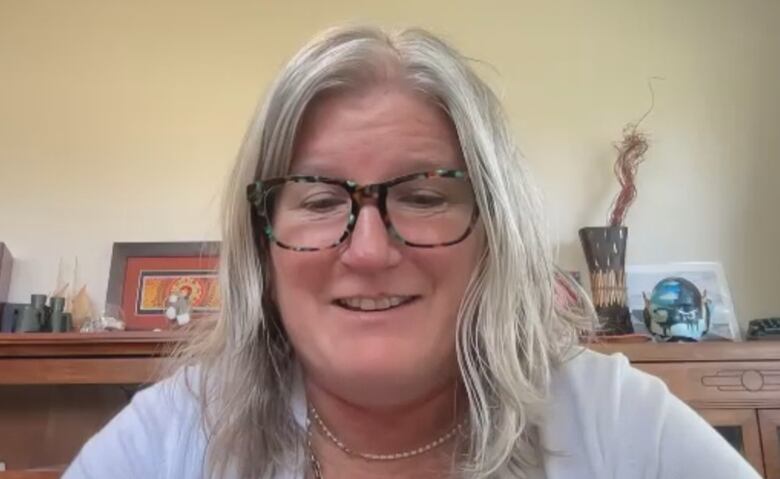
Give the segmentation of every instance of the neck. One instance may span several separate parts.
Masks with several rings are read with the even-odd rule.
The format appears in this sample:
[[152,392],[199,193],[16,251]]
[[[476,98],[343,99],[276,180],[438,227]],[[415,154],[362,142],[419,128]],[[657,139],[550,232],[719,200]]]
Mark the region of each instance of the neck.
[[[464,399],[457,382],[453,379],[439,386],[418,399],[401,404],[391,404],[380,406],[368,406],[354,403],[320,386],[314,381],[305,380],[306,391],[309,404],[315,407],[321,419],[332,433],[348,448],[359,453],[390,454],[408,451],[423,446],[437,439],[455,427],[460,419]],[[319,430],[317,436],[323,435]]]

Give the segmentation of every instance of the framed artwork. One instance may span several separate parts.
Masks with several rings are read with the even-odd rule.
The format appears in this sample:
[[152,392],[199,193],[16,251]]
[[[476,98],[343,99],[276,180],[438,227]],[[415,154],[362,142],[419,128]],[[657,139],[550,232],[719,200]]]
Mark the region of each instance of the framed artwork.
[[638,333],[649,333],[645,324],[643,311],[645,307],[643,293],[649,297],[660,283],[665,280],[681,278],[698,290],[696,291],[708,300],[710,313],[710,323],[708,332],[700,339],[705,340],[727,340],[738,341],[742,339],[730,292],[722,265],[716,262],[683,262],[651,265],[629,265],[626,269],[627,276],[628,304],[634,329]]
[[175,298],[186,298],[188,315],[194,319],[218,312],[220,303],[217,272],[219,242],[142,242],[138,243],[114,243],[105,305],[118,307],[123,315],[127,330],[150,330],[171,328],[172,318],[165,315]]

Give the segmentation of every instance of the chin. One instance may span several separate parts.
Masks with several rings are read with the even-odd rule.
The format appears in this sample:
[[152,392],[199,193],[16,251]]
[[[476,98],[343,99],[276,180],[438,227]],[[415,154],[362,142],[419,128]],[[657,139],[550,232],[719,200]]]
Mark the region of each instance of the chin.
[[314,369],[324,386],[343,397],[347,401],[367,407],[390,407],[412,402],[428,395],[434,390],[452,381],[456,375],[457,367],[454,357],[451,361],[440,361],[440,366],[434,366],[435,361],[398,352],[393,352],[386,348],[378,354],[376,348],[372,350],[354,351],[348,356],[339,355],[327,366]]

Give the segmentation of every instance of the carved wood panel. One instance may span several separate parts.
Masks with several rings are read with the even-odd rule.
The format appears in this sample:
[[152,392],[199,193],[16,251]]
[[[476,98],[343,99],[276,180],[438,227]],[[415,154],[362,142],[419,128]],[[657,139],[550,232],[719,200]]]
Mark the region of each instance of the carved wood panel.
[[634,365],[638,368],[663,379],[673,393],[695,408],[780,408],[780,364],[776,362],[701,362],[697,363],[639,363]]

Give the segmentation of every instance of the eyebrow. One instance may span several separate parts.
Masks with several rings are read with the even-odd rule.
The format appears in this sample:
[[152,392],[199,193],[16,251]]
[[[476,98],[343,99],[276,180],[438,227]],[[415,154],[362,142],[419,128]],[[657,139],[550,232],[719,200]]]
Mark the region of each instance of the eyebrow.
[[[461,163],[453,164],[449,161],[445,161],[428,158],[418,158],[408,161],[404,160],[402,165],[398,162],[398,166],[392,165],[386,170],[383,176],[385,180],[395,178],[409,174],[433,171],[440,169],[466,169],[465,165]],[[322,176],[334,178],[338,178],[353,179],[354,171],[347,175],[339,174],[345,171],[340,164],[334,164],[330,161],[326,161],[317,159],[303,159],[304,167],[294,167],[290,169],[289,174],[296,175],[301,175]]]

